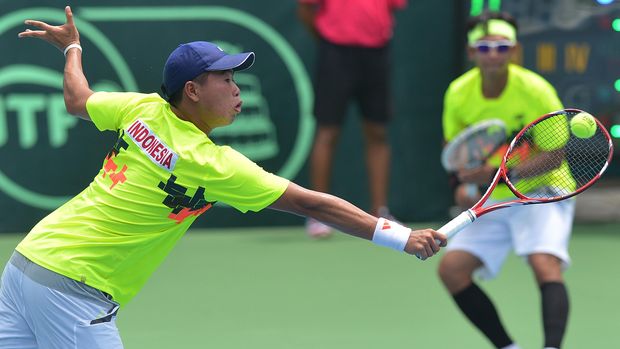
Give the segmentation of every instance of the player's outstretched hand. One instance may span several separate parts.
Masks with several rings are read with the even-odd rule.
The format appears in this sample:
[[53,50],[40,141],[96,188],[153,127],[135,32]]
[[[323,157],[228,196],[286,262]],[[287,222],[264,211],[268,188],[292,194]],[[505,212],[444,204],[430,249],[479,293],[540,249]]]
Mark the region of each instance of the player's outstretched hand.
[[440,247],[445,247],[447,244],[447,237],[443,234],[431,229],[424,229],[422,230],[418,230],[412,231],[405,247],[405,252],[414,255],[423,260],[435,255],[440,249]]
[[17,37],[24,38],[29,37],[41,39],[50,43],[62,51],[71,44],[79,44],[80,42],[78,30],[74,23],[72,12],[70,6],[65,7],[66,20],[65,24],[58,26],[53,26],[43,22],[35,20],[25,20],[24,24],[41,29],[39,30],[35,30],[27,29],[23,32],[19,33]]

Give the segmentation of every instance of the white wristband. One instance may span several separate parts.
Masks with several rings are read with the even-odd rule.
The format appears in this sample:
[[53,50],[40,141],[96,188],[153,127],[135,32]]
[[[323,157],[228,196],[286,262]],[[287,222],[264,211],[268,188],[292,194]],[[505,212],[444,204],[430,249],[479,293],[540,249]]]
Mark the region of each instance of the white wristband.
[[375,230],[372,240],[375,244],[391,248],[403,252],[408,241],[411,231],[411,229],[401,225],[398,223],[383,218],[379,218]]
[[82,51],[82,48],[80,44],[74,43],[69,45],[65,48],[63,53],[65,57],[70,49],[75,48],[80,49],[78,50]]

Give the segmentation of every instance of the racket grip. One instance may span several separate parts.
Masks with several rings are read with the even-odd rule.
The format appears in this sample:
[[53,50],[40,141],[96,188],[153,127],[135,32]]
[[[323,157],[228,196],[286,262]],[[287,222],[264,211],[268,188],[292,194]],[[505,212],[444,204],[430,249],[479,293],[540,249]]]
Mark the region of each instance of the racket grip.
[[[436,230],[441,233],[446,235],[448,239],[453,237],[455,235],[461,230],[471,223],[476,219],[476,215],[470,210],[468,210],[463,212],[440,228]],[[416,257],[421,260],[426,260],[417,254],[416,253]],[[442,241],[435,239],[436,243],[439,245]]]
[[477,218],[475,214],[471,209],[463,212],[440,228],[437,231],[446,235],[449,240],[451,238]]

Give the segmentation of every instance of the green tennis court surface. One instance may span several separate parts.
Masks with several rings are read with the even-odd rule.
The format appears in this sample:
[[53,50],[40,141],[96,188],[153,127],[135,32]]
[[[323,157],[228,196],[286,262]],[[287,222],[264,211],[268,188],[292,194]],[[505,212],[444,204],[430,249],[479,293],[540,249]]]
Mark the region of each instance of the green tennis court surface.
[[[126,348],[270,348],[329,349],[400,348],[491,348],[487,341],[467,323],[444,291],[435,275],[437,259],[421,262],[414,257],[377,247],[367,242],[340,234],[326,241],[309,241],[300,227],[284,228],[210,230],[206,235],[193,230],[182,240],[139,295],[119,313],[118,323]],[[620,308],[617,295],[620,288],[617,254],[620,249],[620,225],[577,225],[571,247],[573,265],[566,274],[572,305],[570,322],[564,348],[574,349],[612,347],[620,342]],[[509,331],[524,349],[541,347],[542,340],[538,292],[532,276],[521,260],[512,256],[497,280],[482,283],[499,307]],[[4,264],[21,235],[0,235],[0,258]]]

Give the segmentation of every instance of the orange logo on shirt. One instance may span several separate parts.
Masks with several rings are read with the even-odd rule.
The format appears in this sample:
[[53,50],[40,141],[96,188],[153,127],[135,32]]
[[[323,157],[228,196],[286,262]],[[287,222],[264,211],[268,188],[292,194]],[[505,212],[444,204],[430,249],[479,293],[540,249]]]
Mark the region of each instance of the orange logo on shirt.
[[168,215],[168,218],[175,220],[178,225],[190,216],[198,216],[208,210],[213,206],[213,202],[207,202],[204,196],[205,188],[201,187],[197,188],[193,196],[186,195],[188,188],[176,183],[177,177],[172,174],[166,182],[160,182],[158,186],[161,189],[167,194],[162,203],[168,207],[172,208],[172,212]]
[[103,172],[102,177],[105,178],[108,173],[112,183],[109,189],[113,189],[116,185],[120,183],[124,183],[127,179],[125,173],[127,169],[127,165],[123,165],[122,169],[117,172],[118,166],[113,160],[119,153],[123,149],[127,149],[129,145],[123,140],[124,131],[120,131],[119,135],[116,143],[110,152],[107,154],[103,168]]
[[127,165],[123,165],[123,168],[117,173],[118,165],[113,161],[112,157],[108,156],[106,158],[106,162],[103,169],[105,169],[101,177],[105,178],[107,173],[109,177],[113,182],[109,189],[113,189],[118,183],[124,183],[127,179],[125,175],[125,171],[127,170]]
[[200,209],[194,210],[186,207],[182,209],[181,210],[180,212],[176,213],[173,212],[169,214],[168,218],[172,219],[177,221],[177,224],[179,224],[185,220],[188,217],[192,215],[194,216],[198,216],[206,211],[212,207],[212,203],[210,203]]

